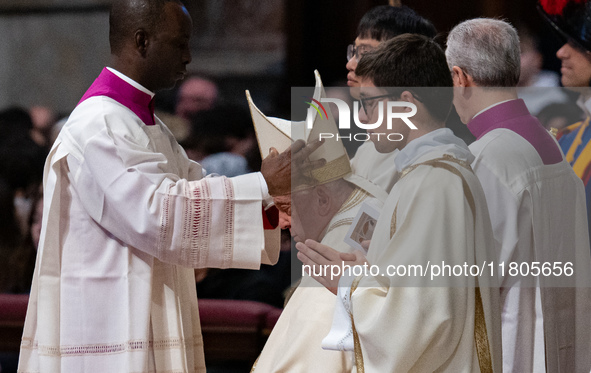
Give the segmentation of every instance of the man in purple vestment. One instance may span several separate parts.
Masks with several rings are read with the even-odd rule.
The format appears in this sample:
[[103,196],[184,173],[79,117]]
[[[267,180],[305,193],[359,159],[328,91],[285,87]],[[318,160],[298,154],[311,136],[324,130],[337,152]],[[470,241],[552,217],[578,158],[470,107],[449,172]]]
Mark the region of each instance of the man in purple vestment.
[[[515,87],[519,79],[520,49],[516,30],[504,21],[482,18],[462,22],[449,33],[446,55],[454,83],[454,104],[461,119],[477,139],[470,147],[476,158],[472,166],[484,189],[495,236],[501,289],[503,340],[503,368],[505,372],[587,372],[591,369],[589,328],[591,307],[588,288],[590,266],[584,189],[581,181],[563,157],[555,140],[529,112],[523,101],[518,99]],[[575,267],[576,281],[556,271],[543,276],[538,267],[564,268],[566,264]]]

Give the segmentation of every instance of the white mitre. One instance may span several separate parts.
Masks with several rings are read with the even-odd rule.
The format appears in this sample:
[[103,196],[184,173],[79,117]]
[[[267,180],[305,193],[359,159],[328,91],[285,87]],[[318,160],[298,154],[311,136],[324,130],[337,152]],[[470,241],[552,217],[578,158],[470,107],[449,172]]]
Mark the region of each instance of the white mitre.
[[[266,158],[269,154],[271,147],[275,147],[280,153],[287,149],[292,144],[291,135],[291,122],[280,118],[268,117],[262,113],[254,103],[248,90],[246,90],[246,95],[250,110],[254,126],[258,144],[262,159]],[[269,243],[273,248],[277,245],[281,245],[281,227],[279,226],[272,230],[264,230],[266,246]]]
[[[313,183],[297,189],[311,187],[337,180],[342,178],[366,190],[379,199],[384,200],[388,195],[378,186],[359,176],[352,174],[349,157],[343,144],[338,137],[338,128],[330,110],[325,110],[321,105],[317,105],[318,109],[311,106],[308,109],[305,121],[292,121],[266,116],[256,107],[248,91],[245,92],[248,101],[260,151],[263,159],[269,154],[269,148],[274,147],[280,152],[284,151],[295,141],[302,139],[308,144],[319,139],[320,134],[333,134],[332,138],[324,135],[324,143],[308,157],[310,161],[321,159],[327,161],[324,166],[312,170],[306,175]],[[319,72],[314,70],[316,82],[312,99],[316,106],[326,95]]]
[[250,110],[254,126],[258,144],[262,159],[266,158],[269,154],[270,147],[275,147],[280,153],[287,149],[292,144],[291,133],[292,122],[287,120],[273,117],[268,117],[260,111],[260,110],[254,103],[249,91],[246,89],[246,95]]

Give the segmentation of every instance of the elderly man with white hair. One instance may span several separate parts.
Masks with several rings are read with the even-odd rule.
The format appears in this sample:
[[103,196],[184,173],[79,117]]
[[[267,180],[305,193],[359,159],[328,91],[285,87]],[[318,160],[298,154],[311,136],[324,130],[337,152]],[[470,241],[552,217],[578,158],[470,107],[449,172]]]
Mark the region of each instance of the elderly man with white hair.
[[[356,217],[366,204],[377,210],[383,206],[387,193],[368,180],[352,173],[349,158],[342,142],[333,137],[325,140],[319,149],[307,158],[315,163],[322,159],[327,163],[320,162],[300,183],[293,180],[291,194],[273,198],[279,209],[280,227],[289,228],[293,239],[297,242],[313,239],[328,245],[343,253],[351,253],[354,249],[344,240]],[[354,357],[351,351],[326,351],[321,348],[322,340],[330,330],[336,299],[335,295],[323,288],[312,277],[304,276],[293,291],[251,372],[307,372],[344,373],[354,371]],[[298,122],[268,117],[259,110],[248,94],[248,99],[262,155],[271,147],[282,150],[288,147],[292,140],[303,139],[310,145],[316,141],[321,133],[338,133],[338,128],[331,113],[324,119],[313,110],[309,110],[308,119],[313,125],[309,129],[306,122]],[[315,99],[326,97],[320,74],[316,71]]]
[[[448,35],[446,55],[455,87],[454,104],[460,117],[477,139],[469,148],[475,156],[472,166],[482,185],[486,196],[497,246],[497,267],[501,280],[503,367],[504,372],[589,372],[591,364],[590,319],[591,308],[588,288],[590,263],[584,191],[583,185],[564,158],[554,139],[529,112],[523,101],[518,99],[515,87],[519,79],[520,49],[516,30],[508,23],[500,20],[480,18],[466,21],[456,26]],[[574,265],[574,276],[566,277],[563,270]],[[553,268],[542,275],[540,268]]]

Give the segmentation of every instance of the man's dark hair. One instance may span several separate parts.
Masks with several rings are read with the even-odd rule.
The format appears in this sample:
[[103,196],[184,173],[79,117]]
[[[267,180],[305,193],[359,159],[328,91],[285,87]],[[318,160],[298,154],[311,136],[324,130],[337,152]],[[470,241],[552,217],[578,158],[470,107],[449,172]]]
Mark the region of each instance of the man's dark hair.
[[[453,83],[443,50],[433,39],[424,36],[415,34],[403,34],[381,43],[376,49],[363,55],[355,71],[356,76],[367,79],[371,79],[376,87],[384,88],[391,94],[398,96],[405,90],[412,92],[415,97],[424,104],[435,120],[445,121],[450,111],[453,97],[452,87]],[[448,89],[443,88],[433,89],[431,87],[448,87]]]
[[361,38],[371,38],[379,41],[383,41],[405,33],[421,34],[431,38],[435,37],[437,33],[436,29],[430,21],[420,16],[413,10],[405,6],[398,6],[396,7],[384,5],[372,8],[363,16],[358,26],[357,35]]
[[182,4],[181,0],[118,0],[112,2],[109,18],[109,39],[112,55],[119,55],[126,39],[130,38],[139,28],[143,29],[149,32],[153,31],[164,14],[163,10],[166,3],[171,2]]

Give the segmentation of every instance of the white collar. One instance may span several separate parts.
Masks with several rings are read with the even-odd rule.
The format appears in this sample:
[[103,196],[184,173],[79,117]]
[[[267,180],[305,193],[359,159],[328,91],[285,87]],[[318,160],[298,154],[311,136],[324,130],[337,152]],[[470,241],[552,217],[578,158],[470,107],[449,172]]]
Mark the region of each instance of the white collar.
[[394,161],[397,171],[400,172],[415,163],[422,156],[436,147],[440,148],[442,154],[446,153],[471,164],[474,158],[465,142],[454,135],[452,131],[448,128],[441,128],[430,132],[409,142],[396,156]]
[[129,84],[141,91],[145,93],[151,95],[149,96],[153,98],[155,94],[151,91],[144,87],[140,84],[128,77],[122,73],[112,68],[108,67],[106,67],[108,70]]
[[591,116],[591,98],[590,98],[585,101],[584,100],[583,95],[579,95],[576,104],[583,110],[587,117]]
[[496,106],[509,101],[513,100],[515,99],[508,99],[510,100],[506,100],[495,103],[483,109],[477,113],[472,117],[472,121],[477,116],[490,109]]

